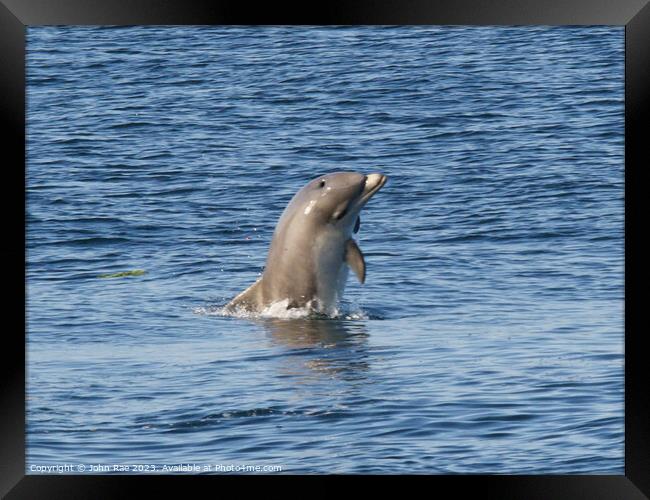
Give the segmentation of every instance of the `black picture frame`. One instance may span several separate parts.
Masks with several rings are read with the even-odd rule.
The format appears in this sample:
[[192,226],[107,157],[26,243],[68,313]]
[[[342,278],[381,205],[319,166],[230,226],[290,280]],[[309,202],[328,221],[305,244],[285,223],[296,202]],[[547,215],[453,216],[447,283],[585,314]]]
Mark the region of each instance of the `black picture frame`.
[[[642,125],[650,123],[650,5],[647,0],[554,0],[543,2],[528,0],[431,0],[328,2],[292,6],[273,3],[252,4],[233,0],[0,0],[0,112],[4,133],[3,155],[8,192],[2,197],[4,244],[1,249],[4,267],[4,307],[6,323],[2,353],[0,403],[0,494],[9,498],[112,498],[131,493],[134,487],[144,487],[150,492],[191,487],[198,481],[237,480],[234,476],[126,476],[25,475],[25,294],[26,290],[25,257],[25,27],[34,25],[245,24],[319,25],[328,24],[582,25],[625,25],[625,432],[625,475],[436,475],[411,477],[434,488],[451,488],[459,495],[478,490],[483,498],[572,499],[641,499],[650,495],[650,393],[645,382],[650,378],[643,345],[643,332],[632,319],[639,315],[639,301],[632,292],[632,281],[643,278],[637,270],[628,273],[634,255],[639,254],[638,229],[635,216],[640,210],[638,190],[641,168],[647,165],[647,138]],[[259,480],[275,480],[278,476],[255,476]],[[389,475],[373,478],[381,484]],[[347,482],[357,476],[345,476]]]

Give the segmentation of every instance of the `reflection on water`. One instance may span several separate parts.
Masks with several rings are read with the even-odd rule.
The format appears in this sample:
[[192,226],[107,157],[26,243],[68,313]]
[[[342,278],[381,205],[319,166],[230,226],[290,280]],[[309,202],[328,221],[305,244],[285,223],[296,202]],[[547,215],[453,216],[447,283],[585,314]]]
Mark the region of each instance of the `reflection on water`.
[[368,332],[364,321],[345,321],[326,319],[282,319],[271,318],[258,321],[266,330],[273,344],[291,349],[290,353],[297,356],[288,356],[286,369],[288,374],[305,375],[304,368],[308,368],[308,373],[346,379],[356,379],[363,378],[363,373],[369,369],[367,347]]
[[366,325],[362,322],[344,321],[328,319],[285,319],[267,318],[259,322],[265,328],[274,342],[292,348],[358,346],[366,342],[368,335]]

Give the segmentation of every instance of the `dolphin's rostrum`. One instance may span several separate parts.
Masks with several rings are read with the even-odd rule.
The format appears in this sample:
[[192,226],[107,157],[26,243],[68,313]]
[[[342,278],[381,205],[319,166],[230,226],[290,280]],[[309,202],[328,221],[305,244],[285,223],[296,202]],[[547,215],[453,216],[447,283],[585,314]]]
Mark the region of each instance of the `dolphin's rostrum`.
[[242,310],[260,312],[272,304],[286,300],[286,308],[304,307],[319,313],[329,314],[333,313],[344,289],[349,267],[352,269],[361,283],[365,281],[366,267],[363,255],[352,236],[360,227],[360,212],[367,202],[386,183],[386,176],[376,173],[365,175],[354,172],[337,172],[318,177],[307,184],[294,196],[282,214],[275,229],[263,274],[257,281],[226,305],[227,310]]

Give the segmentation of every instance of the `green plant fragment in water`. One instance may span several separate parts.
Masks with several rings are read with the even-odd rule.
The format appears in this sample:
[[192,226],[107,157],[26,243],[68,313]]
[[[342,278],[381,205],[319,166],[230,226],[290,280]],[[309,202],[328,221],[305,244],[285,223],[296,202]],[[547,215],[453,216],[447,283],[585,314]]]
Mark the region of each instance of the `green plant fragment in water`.
[[133,276],[139,276],[145,274],[145,270],[133,270],[131,271],[127,271],[109,274],[104,274],[99,276],[99,278],[115,278]]

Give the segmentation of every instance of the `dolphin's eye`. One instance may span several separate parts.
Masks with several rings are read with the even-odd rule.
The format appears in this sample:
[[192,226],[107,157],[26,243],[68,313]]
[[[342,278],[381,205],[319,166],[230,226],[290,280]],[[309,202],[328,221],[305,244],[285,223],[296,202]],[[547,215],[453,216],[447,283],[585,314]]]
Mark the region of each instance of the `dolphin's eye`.
[[319,184],[319,187],[322,188],[324,187],[326,183],[325,180],[321,180]]

